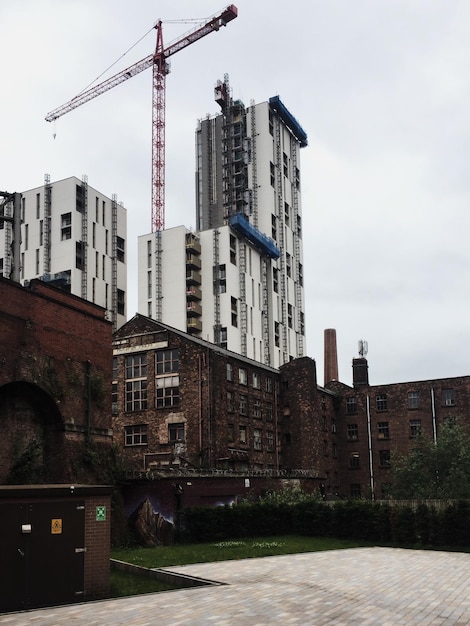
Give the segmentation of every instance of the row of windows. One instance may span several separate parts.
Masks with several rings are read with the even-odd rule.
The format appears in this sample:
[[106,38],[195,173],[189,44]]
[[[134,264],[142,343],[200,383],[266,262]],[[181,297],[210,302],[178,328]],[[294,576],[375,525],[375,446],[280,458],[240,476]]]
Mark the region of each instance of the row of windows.
[[[390,450],[379,450],[379,466],[382,468],[389,468],[391,465],[391,455]],[[360,469],[361,465],[360,460],[360,456],[358,452],[352,452],[349,456],[349,460],[348,464],[350,469]]]
[[[238,369],[238,381],[240,385],[248,386],[249,378],[247,369],[240,367]],[[262,383],[262,378],[260,373],[253,370],[251,378],[251,386],[255,389],[261,389]],[[228,362],[226,365],[226,377],[227,381],[232,382],[234,381],[234,369],[233,364]],[[273,381],[271,377],[268,376],[264,378],[264,390],[268,393],[272,393],[273,387]]]
[[264,403],[263,404],[259,398],[253,398],[250,405],[248,396],[244,394],[239,394],[238,399],[238,404],[236,404],[234,393],[228,390],[226,395],[227,403],[227,413],[233,413],[237,408],[240,415],[247,417],[250,415],[257,419],[261,419],[265,417],[266,421],[273,421],[273,404],[269,402]]
[[[251,443],[254,450],[261,451],[264,444],[268,452],[274,451],[275,443],[275,438],[274,431],[268,431],[264,432],[260,429],[253,429],[253,434]],[[236,425],[232,423],[228,423],[228,442],[233,444],[237,442],[241,444],[250,445],[250,442],[248,438],[248,427],[245,425]]]
[[[389,422],[377,422],[377,435],[379,439],[390,439],[390,429]],[[410,437],[416,437],[419,433],[421,429],[421,419],[414,419],[409,421],[409,431]],[[358,424],[347,424],[347,436],[349,440],[357,440],[359,437],[359,431]]]
[[[417,391],[410,391],[407,396],[407,405],[409,409],[418,409],[421,405],[421,394]],[[455,406],[455,390],[451,388],[442,390],[442,406]],[[388,399],[386,393],[376,395],[376,410],[379,412],[388,410]],[[346,410],[347,414],[355,414],[358,410],[357,397],[348,397],[346,400]]]
[[[124,430],[125,440],[125,446],[136,446],[147,445],[148,441],[148,428],[147,424],[141,424],[137,425],[133,425],[125,426]],[[177,443],[185,441],[185,427],[184,423],[168,424],[168,443]]]

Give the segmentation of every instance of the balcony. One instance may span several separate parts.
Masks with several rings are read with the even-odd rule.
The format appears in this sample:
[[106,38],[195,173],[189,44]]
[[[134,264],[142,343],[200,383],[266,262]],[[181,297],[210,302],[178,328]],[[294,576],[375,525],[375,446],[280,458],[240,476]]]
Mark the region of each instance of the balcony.
[[194,317],[201,316],[202,314],[202,308],[199,302],[194,301],[192,302],[188,302],[187,305],[186,309],[187,313],[187,317]]
[[197,300],[199,301],[202,300],[202,292],[200,288],[195,286],[188,286],[186,290],[186,297],[188,301]]
[[187,235],[186,238],[186,251],[188,252],[192,252],[198,254],[202,253],[201,252],[201,245],[199,240],[193,235]]
[[201,270],[201,261],[200,257],[189,253],[187,253],[186,256],[186,267],[189,268]]
[[193,334],[202,332],[202,323],[200,319],[196,317],[192,317],[194,318],[187,318],[187,331],[189,334]]
[[200,272],[196,271],[197,270],[187,268],[186,275],[186,284],[189,285],[201,285],[201,276]]

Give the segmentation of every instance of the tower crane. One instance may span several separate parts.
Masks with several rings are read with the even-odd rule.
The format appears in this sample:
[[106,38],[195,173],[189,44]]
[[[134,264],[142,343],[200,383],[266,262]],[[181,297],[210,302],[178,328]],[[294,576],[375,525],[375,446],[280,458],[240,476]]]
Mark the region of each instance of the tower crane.
[[165,223],[165,104],[166,76],[170,71],[167,59],[171,56],[207,35],[218,30],[237,17],[238,11],[237,7],[232,4],[219,13],[211,17],[203,24],[190,31],[180,38],[171,43],[165,48],[163,43],[162,20],[158,21],[155,26],[157,33],[155,52],[106,80],[82,92],[71,100],[47,114],[44,120],[51,122],[109,90],[148,68],[153,67],[152,114],[152,232],[159,232],[164,229]]

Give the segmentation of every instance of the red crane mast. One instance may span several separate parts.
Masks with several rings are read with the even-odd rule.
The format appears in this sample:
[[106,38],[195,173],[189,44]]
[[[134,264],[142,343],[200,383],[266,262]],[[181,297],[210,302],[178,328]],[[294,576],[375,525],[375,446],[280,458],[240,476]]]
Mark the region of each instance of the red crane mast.
[[166,59],[212,32],[217,31],[237,17],[238,9],[234,4],[228,6],[221,12],[211,17],[202,25],[187,33],[182,37],[171,43],[165,48],[163,44],[162,21],[158,21],[155,27],[157,34],[155,52],[97,85],[82,92],[71,100],[47,114],[44,120],[51,122],[109,90],[148,68],[153,67],[152,112],[152,232],[163,230],[165,225],[165,98],[166,76],[169,72],[169,66]]

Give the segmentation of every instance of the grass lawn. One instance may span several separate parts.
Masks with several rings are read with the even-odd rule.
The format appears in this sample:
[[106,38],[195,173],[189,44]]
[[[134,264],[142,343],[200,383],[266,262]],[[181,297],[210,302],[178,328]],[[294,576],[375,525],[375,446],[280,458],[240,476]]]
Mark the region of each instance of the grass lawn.
[[259,557],[306,552],[351,548],[370,544],[358,542],[328,538],[318,538],[292,535],[279,537],[277,536],[257,538],[249,538],[231,541],[227,541],[191,544],[179,544],[171,546],[161,546],[150,548],[140,548],[116,549],[111,551],[111,558],[148,568],[168,567],[177,565]]

